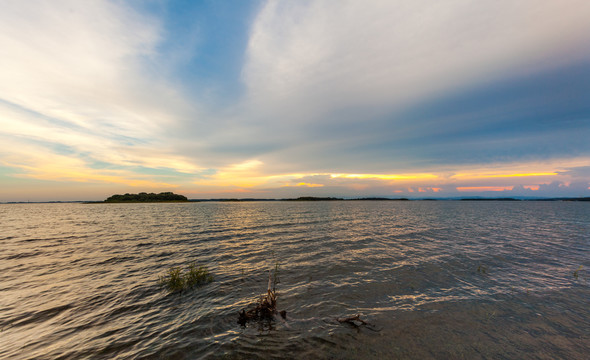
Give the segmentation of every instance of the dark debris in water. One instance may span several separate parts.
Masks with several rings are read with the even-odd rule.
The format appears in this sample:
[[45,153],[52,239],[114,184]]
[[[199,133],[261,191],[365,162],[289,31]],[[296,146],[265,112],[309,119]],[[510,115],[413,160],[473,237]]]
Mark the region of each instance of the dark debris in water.
[[477,269],[478,274],[479,273],[486,274],[487,272],[487,267],[482,265],[479,265]]
[[336,322],[337,321],[342,324],[347,324],[352,326],[356,328],[363,326],[371,330],[376,331],[380,331],[380,329],[378,329],[373,325],[366,321],[360,318],[360,314],[356,314],[358,315],[348,317],[336,318]]
[[[275,287],[271,288],[271,274],[269,270],[269,279],[267,291],[266,295],[261,295],[257,304],[252,308],[248,310],[242,309],[238,314],[238,319],[237,323],[245,327],[248,322],[258,321],[259,322],[269,322],[275,320],[278,314],[281,320],[287,324],[288,324],[285,310],[279,311],[277,309],[277,295]],[[373,331],[381,331],[373,325],[361,318],[360,313],[354,316],[334,318],[339,324],[346,324],[356,328],[365,327]]]
[[[271,273],[269,270],[269,279],[267,291],[266,295],[261,295],[258,303],[252,309],[246,310],[241,310],[238,315],[238,324],[244,326],[251,321],[267,321],[274,320],[276,315],[280,315],[283,320],[286,319],[286,311],[277,311],[277,295],[275,287],[271,288]],[[276,284],[276,269],[275,271],[275,286]]]

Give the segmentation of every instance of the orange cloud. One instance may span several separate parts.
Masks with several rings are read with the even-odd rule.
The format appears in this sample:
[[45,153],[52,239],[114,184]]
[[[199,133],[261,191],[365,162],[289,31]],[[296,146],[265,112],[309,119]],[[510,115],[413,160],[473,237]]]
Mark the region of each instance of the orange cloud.
[[302,182],[297,184],[296,185],[296,186],[313,187],[321,187],[325,186],[323,184],[319,184],[309,183]]
[[501,191],[512,190],[514,186],[479,186],[477,187],[456,187],[457,191],[464,192],[469,192],[488,191]]
[[537,172],[533,173],[516,173],[508,174],[486,173],[471,173],[457,174],[451,177],[453,178],[460,179],[470,179],[493,178],[500,178],[523,177],[547,176],[554,176],[559,174],[555,172]]
[[29,165],[12,165],[13,167],[22,169],[26,173],[18,174],[17,177],[32,178],[42,180],[90,183],[91,182],[117,184],[125,185],[135,187],[159,188],[164,187],[168,188],[173,187],[173,188],[179,185],[154,181],[146,177],[140,179],[140,175],[125,171],[117,170],[104,171],[86,168],[82,161],[65,157],[54,156],[51,163],[39,163],[35,166]]
[[248,194],[255,193],[255,192],[248,189],[240,188],[237,188],[233,189],[211,190],[210,189],[205,191],[193,190],[183,192],[188,195],[197,195],[214,196],[218,196],[222,197],[226,196],[230,194]]
[[418,173],[416,174],[330,174],[331,179],[332,178],[361,179],[367,179],[390,180],[421,180],[436,179],[439,177],[433,174],[427,173]]

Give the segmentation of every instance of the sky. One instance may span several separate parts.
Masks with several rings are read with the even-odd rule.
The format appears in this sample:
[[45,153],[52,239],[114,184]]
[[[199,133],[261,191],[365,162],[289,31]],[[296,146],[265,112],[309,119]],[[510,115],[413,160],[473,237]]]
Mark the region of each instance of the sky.
[[586,0],[514,0],[233,1],[191,1],[135,0],[126,1],[0,0],[0,202],[18,201],[101,200],[113,194],[170,191],[192,198],[279,198],[303,196],[381,197],[567,197],[590,196],[590,3]]

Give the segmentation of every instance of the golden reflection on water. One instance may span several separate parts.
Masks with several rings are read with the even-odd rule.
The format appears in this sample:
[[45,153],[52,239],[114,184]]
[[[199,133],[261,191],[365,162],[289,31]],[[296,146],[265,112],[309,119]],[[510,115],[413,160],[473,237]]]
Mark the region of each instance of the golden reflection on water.
[[[2,331],[0,358],[105,356],[110,357],[172,357],[180,353],[193,358],[200,354],[304,357],[312,353],[319,357],[381,358],[544,357],[577,358],[588,350],[590,327],[588,276],[583,269],[575,279],[572,270],[590,268],[587,257],[590,214],[584,204],[545,203],[373,202],[305,202],[88,205],[70,204],[1,205],[0,239],[3,247],[0,264],[0,327]],[[280,264],[279,306],[291,316],[291,325],[274,324],[272,330],[237,326],[236,312],[254,302],[266,288],[268,269]],[[173,266],[185,266],[192,262],[207,265],[216,279],[212,284],[178,294],[169,294],[157,284],[158,276]],[[377,326],[381,331],[346,328],[332,320],[336,317],[358,313]]]

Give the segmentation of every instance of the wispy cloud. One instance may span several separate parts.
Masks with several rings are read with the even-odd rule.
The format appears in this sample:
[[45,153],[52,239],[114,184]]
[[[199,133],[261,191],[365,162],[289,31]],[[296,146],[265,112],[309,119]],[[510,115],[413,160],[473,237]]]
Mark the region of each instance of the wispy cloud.
[[[465,1],[439,2],[421,1],[410,4],[390,1],[365,3],[351,2],[287,2],[269,1],[260,11],[252,27],[243,74],[247,93],[229,130],[224,129],[214,141],[236,144],[228,156],[244,155],[262,159],[270,171],[301,171],[305,169],[339,171],[389,171],[431,168],[437,164],[457,165],[478,162],[519,162],[522,158],[575,156],[588,152],[578,136],[562,126],[563,121],[579,121],[573,128],[587,128],[587,107],[582,102],[589,89],[582,84],[590,79],[588,71],[574,76],[569,66],[587,69],[590,58],[590,24],[586,21],[590,14],[590,6],[582,1],[569,1],[559,4],[548,1],[528,1],[516,3],[507,1],[476,3]],[[541,149],[536,144],[542,141],[548,144]]]
[[[156,48],[161,36],[157,19],[134,11],[122,5],[104,1],[68,2],[29,1],[31,2],[9,2],[3,5],[0,24],[0,42],[4,53],[0,70],[0,95],[1,135],[19,143],[11,150],[3,149],[12,153],[30,141],[45,149],[38,152],[46,157],[57,157],[56,147],[72,149],[72,156],[88,155],[99,161],[121,166],[137,165],[176,168],[180,171],[191,171],[197,168],[191,159],[182,156],[173,150],[166,132],[192,110],[190,106],[170,83],[151,70],[151,60],[156,57]],[[24,163],[29,157],[19,157],[23,168],[38,168],[38,164]]]
[[410,3],[391,1],[375,1],[369,5],[353,1],[325,2],[287,2],[269,1],[259,14],[253,26],[248,49],[248,58],[243,75],[254,102],[296,106],[305,103],[305,109],[298,109],[304,114],[311,108],[313,114],[322,109],[352,105],[398,105],[443,91],[447,93],[457,88],[502,77],[538,71],[590,58],[590,41],[586,35],[590,27],[587,22],[590,6],[582,1],[567,1],[559,4],[551,1],[523,1],[516,3],[510,1],[474,2],[460,0],[448,2],[418,1]]

